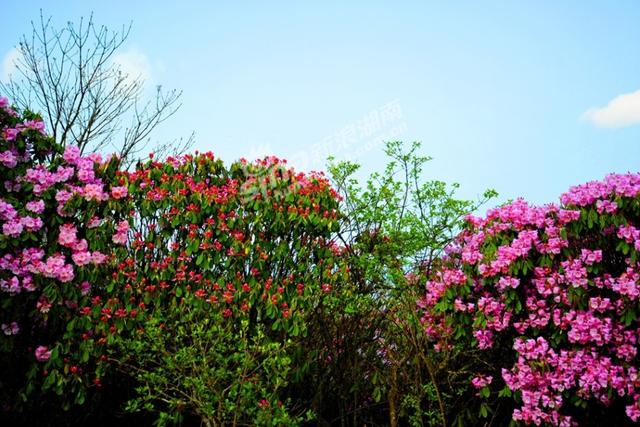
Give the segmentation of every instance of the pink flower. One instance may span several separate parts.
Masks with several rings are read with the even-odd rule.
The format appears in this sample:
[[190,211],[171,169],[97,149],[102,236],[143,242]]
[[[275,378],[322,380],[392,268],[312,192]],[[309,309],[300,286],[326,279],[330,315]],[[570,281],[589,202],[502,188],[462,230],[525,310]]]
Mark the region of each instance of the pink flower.
[[125,233],[115,233],[112,237],[112,241],[117,244],[125,245],[127,241],[127,234]]
[[8,150],[7,151],[1,152],[0,155],[0,163],[4,165],[6,167],[10,169],[15,167],[17,164],[17,159],[15,155],[12,151]]
[[35,355],[36,359],[40,362],[45,362],[49,360],[51,355],[51,351],[50,350],[49,351],[47,346],[38,346],[35,351]]
[[112,187],[111,192],[111,194],[114,199],[120,199],[127,196],[128,192],[128,191],[127,187],[123,186],[118,186],[116,187]]
[[44,122],[40,120],[26,120],[22,123],[17,125],[16,128],[20,130],[30,129],[38,131],[41,135],[46,135]]
[[69,200],[73,197],[73,193],[70,192],[65,190],[61,190],[57,192],[55,197],[58,202],[58,211],[61,211],[64,207],[68,200]]
[[90,252],[83,251],[81,252],[77,252],[72,255],[72,258],[75,264],[79,266],[82,266],[90,263],[92,259],[91,254]]
[[95,228],[100,226],[102,222],[100,218],[96,216],[94,216],[88,221],[87,226],[89,228]]
[[78,161],[78,170],[77,174],[78,178],[81,182],[87,183],[91,182],[95,179],[94,164],[91,160],[83,158]]
[[520,279],[508,276],[502,276],[499,280],[497,286],[496,286],[499,291],[503,291],[508,288],[512,288],[514,289],[518,287],[520,283]]
[[582,249],[581,252],[581,258],[584,263],[588,265],[592,265],[592,264],[601,262],[602,260],[602,250],[594,250]]
[[102,155],[99,153],[94,153],[96,152],[89,154],[86,158],[90,160],[94,163],[102,163]]
[[75,226],[71,224],[64,224],[59,227],[58,243],[66,247],[71,247],[75,244],[77,240],[77,235],[76,237],[77,230]]
[[605,212],[608,213],[615,213],[617,209],[617,203],[612,201],[606,200],[598,200],[596,203],[597,212],[601,214]]
[[630,225],[623,225],[618,228],[617,236],[623,239],[629,243],[631,243],[635,240],[640,239],[640,230]]
[[67,146],[64,151],[63,158],[67,163],[75,165],[78,160],[80,156],[80,151],[79,147],[75,146]]
[[16,192],[20,190],[22,186],[19,182],[17,182],[10,180],[8,180],[4,182],[4,186],[7,191],[12,192]]
[[15,335],[19,332],[19,328],[18,324],[14,321],[9,324],[2,324],[1,327],[5,335]]
[[82,193],[86,201],[94,200],[101,201],[105,200],[109,197],[104,193],[102,184],[88,184],[83,188]]
[[39,300],[36,305],[36,307],[40,312],[44,314],[48,313],[52,305],[46,297],[42,296]]
[[87,281],[83,281],[80,285],[79,287],[82,295],[84,296],[88,294],[90,294],[89,293],[91,289],[91,284]]
[[97,265],[100,264],[104,263],[107,257],[107,256],[97,251],[93,251],[95,252],[92,252],[92,262]]
[[627,415],[632,421],[637,422],[640,417],[640,408],[639,408],[637,403],[634,403],[634,404],[626,406],[626,413]]
[[87,250],[88,248],[88,244],[85,238],[80,240],[76,241],[71,247],[74,252],[82,252]]
[[478,375],[472,379],[472,384],[476,389],[480,389],[492,383],[493,378],[492,376]]
[[23,226],[21,222],[19,221],[13,220],[11,221],[6,223],[2,225],[3,234],[10,237],[17,237],[21,234],[23,230]]
[[41,214],[44,210],[45,208],[45,204],[43,200],[34,200],[36,201],[31,201],[27,203],[26,204],[26,209],[32,212],[37,214]]
[[22,283],[22,287],[27,291],[33,291],[37,288],[31,276],[27,276],[23,278]]
[[118,223],[116,227],[117,230],[115,234],[113,235],[112,240],[115,243],[124,245],[127,241],[127,234],[129,229],[129,225],[128,221],[124,220]]
[[18,278],[14,276],[8,281],[7,281],[0,279],[0,288],[7,292],[11,294],[17,294],[21,292],[20,282]]
[[60,269],[57,276],[58,280],[59,280],[64,283],[70,282],[75,277],[73,267],[72,265],[66,265]]
[[40,266],[40,272],[46,277],[54,278],[58,276],[59,273],[64,266],[65,262],[64,256],[57,254],[58,255],[53,255],[48,258],[45,263]]
[[14,128],[8,128],[3,131],[3,136],[6,141],[11,141],[15,140],[20,131],[18,129]]
[[4,201],[4,200],[0,199],[0,219],[4,221],[10,221],[16,218],[17,217],[17,213],[15,209],[11,204]]
[[477,339],[478,343],[478,348],[483,349],[490,348],[493,344],[493,335],[492,331],[486,330],[475,330],[472,335]]
[[40,229],[43,225],[43,221],[39,218],[35,218],[28,216],[26,216],[21,218],[21,224],[29,231],[36,231]]
[[52,179],[56,182],[60,183],[61,182],[65,182],[72,178],[75,172],[74,168],[72,167],[67,167],[59,166],[56,170],[55,174],[52,175]]

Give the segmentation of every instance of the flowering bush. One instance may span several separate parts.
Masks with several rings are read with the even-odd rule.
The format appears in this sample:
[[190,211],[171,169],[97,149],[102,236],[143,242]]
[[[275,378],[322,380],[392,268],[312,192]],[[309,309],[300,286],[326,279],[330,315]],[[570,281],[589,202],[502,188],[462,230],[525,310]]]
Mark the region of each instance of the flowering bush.
[[119,369],[133,376],[144,386],[129,408],[158,411],[161,420],[175,419],[185,413],[197,414],[206,424],[215,425],[261,419],[266,423],[288,420],[286,398],[279,395],[293,375],[295,340],[306,334],[306,319],[330,290],[341,273],[333,261],[334,253],[329,239],[337,218],[337,196],[323,175],[296,173],[275,157],[252,163],[240,160],[228,168],[210,153],[168,158],[165,162],[150,160],[132,172],[121,176],[118,185],[126,188],[135,208],[130,219],[131,227],[117,225],[113,241],[130,239],[130,246],[114,251],[119,267],[107,280],[107,289],[114,289],[112,297],[99,303],[99,311],[89,306],[80,309],[94,324],[107,316],[106,324],[112,331],[115,344],[110,357]]
[[[560,197],[561,205],[531,206],[520,200],[489,211],[485,218],[468,217],[466,228],[448,249],[441,266],[427,283],[427,293],[418,303],[424,311],[423,323],[440,348],[473,345],[485,354],[484,364],[477,364],[477,375],[472,381],[480,396],[488,402],[511,397],[519,403],[512,413],[513,419],[528,424],[574,425],[581,421],[598,422],[597,414],[612,423],[622,403],[627,417],[634,421],[640,420],[638,361],[640,274],[640,174],[608,175],[603,182],[592,182],[572,188]],[[484,402],[482,411],[486,415],[488,406]]]
[[118,161],[115,157],[103,162],[99,155],[82,156],[78,147],[69,146],[64,150],[45,134],[43,123],[38,116],[28,111],[21,114],[10,107],[6,98],[0,98],[0,226],[0,321],[3,332],[0,336],[0,359],[3,363],[2,398],[11,408],[20,389],[26,399],[34,389],[54,390],[59,395],[65,394],[65,407],[72,401],[83,403],[87,386],[100,384],[102,345],[97,337],[87,335],[88,326],[77,322],[78,307],[86,306],[103,291],[102,278],[109,268],[110,256],[116,243],[114,227],[126,203],[114,203],[118,189],[109,185],[118,168]]

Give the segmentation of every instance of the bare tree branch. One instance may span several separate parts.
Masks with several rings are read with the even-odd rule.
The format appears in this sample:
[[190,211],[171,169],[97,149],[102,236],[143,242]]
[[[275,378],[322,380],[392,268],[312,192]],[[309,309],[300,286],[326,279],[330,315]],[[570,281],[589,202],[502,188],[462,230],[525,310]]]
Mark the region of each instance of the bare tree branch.
[[[51,18],[45,18],[41,10],[39,22],[32,22],[31,36],[23,35],[17,47],[20,56],[16,62],[17,73],[6,83],[0,82],[0,91],[11,97],[18,107],[40,111],[52,136],[63,146],[70,144],[78,145],[82,152],[95,152],[110,147],[120,154],[124,161],[130,163],[148,142],[149,136],[154,129],[178,110],[182,92],[176,90],[164,91],[157,86],[154,100],[143,102],[144,80],[139,76],[129,76],[113,61],[116,53],[123,45],[130,34],[131,24],[122,27],[121,31],[110,31],[104,26],[95,26],[92,14],[87,21],[83,17],[76,23],[70,22],[63,28],[58,30],[52,27]],[[129,125],[123,128],[123,122]],[[186,141],[192,141],[193,135]]]

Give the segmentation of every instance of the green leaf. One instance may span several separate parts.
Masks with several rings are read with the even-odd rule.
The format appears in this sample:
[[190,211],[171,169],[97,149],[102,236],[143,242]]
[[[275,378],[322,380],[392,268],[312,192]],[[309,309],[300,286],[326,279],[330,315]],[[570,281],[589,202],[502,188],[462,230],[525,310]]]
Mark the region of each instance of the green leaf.
[[483,418],[487,418],[488,414],[488,411],[487,406],[484,402],[480,407],[480,416]]
[[511,397],[512,395],[512,391],[506,386],[501,390],[499,391],[498,396],[501,397]]
[[373,393],[373,397],[375,402],[377,403],[381,401],[382,397],[382,391],[381,387],[375,387]]
[[84,392],[80,391],[76,396],[75,401],[76,404],[81,405],[85,402],[85,396]]
[[485,386],[480,391],[480,396],[485,398],[489,398],[490,394],[490,392],[489,388]]

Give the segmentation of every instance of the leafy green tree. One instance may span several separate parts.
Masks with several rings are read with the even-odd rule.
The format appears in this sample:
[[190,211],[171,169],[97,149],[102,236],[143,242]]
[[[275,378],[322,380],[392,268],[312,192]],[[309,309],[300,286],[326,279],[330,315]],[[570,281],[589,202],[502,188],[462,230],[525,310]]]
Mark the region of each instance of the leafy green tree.
[[451,366],[446,352],[426,352],[429,347],[414,302],[424,291],[423,283],[445,246],[457,233],[464,217],[497,194],[489,190],[476,202],[455,198],[456,184],[449,186],[440,181],[423,181],[422,172],[430,158],[419,155],[420,143],[414,143],[407,147],[398,141],[386,144],[386,152],[390,160],[384,171],[375,173],[361,186],[354,176],[360,166],[352,162],[330,162],[329,171],[333,183],[341,198],[341,222],[334,239],[341,248],[340,262],[347,266],[349,278],[341,283],[312,322],[309,347],[316,347],[321,355],[314,378],[315,383],[314,410],[327,414],[325,422],[378,425],[381,419],[392,426],[410,422],[414,425],[443,424],[450,411],[447,405],[457,397],[455,386],[450,387],[447,378]]

